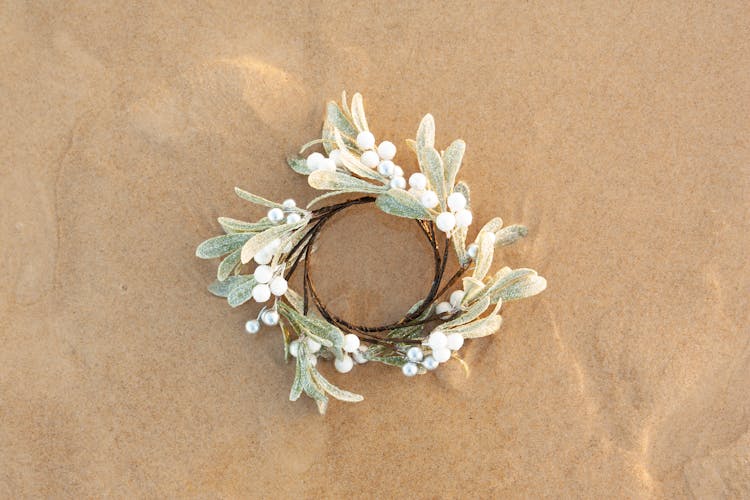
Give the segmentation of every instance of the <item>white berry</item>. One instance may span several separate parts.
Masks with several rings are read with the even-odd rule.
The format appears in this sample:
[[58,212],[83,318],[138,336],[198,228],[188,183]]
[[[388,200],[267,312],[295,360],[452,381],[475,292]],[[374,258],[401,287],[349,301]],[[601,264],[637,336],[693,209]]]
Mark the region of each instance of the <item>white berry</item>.
[[360,158],[362,164],[367,167],[372,168],[377,167],[379,160],[378,154],[373,151],[365,151]]
[[288,210],[292,209],[296,207],[296,203],[295,200],[290,198],[291,199],[287,199],[282,202],[282,205],[284,209]]
[[307,157],[306,162],[306,166],[311,170],[316,170],[319,168],[321,160],[325,158],[321,153],[317,152],[313,152]]
[[385,161],[380,162],[378,166],[378,172],[383,175],[389,177],[393,175],[395,169],[395,165],[392,161],[388,160],[383,160]]
[[306,343],[309,351],[313,353],[317,353],[321,348],[321,344],[309,337],[306,338]]
[[467,209],[462,209],[457,211],[455,215],[456,225],[457,227],[461,228],[470,226],[473,220],[473,216],[471,211]]
[[448,302],[444,301],[439,303],[438,303],[435,308],[435,313],[439,316],[441,316],[452,311],[454,307]]
[[435,208],[439,203],[437,195],[433,190],[427,190],[422,193],[420,200],[423,206],[429,209]]
[[320,161],[318,169],[321,170],[331,172],[335,172],[336,170],[336,162],[332,159],[328,158],[324,158]]
[[477,245],[473,243],[467,247],[467,253],[471,259],[476,259],[478,252],[478,245]]
[[463,346],[464,342],[464,338],[461,334],[457,333],[452,333],[447,336],[447,347],[452,351],[457,351]]
[[395,145],[389,141],[383,141],[378,145],[377,150],[378,154],[382,159],[387,160],[392,160],[395,156],[397,150]]
[[265,248],[259,251],[254,255],[253,260],[258,264],[265,265],[270,263],[273,257],[272,251]]
[[367,131],[363,131],[358,134],[356,138],[356,142],[359,148],[363,150],[367,150],[373,148],[375,144],[375,140],[374,136],[371,132]]
[[297,213],[292,213],[287,216],[286,220],[287,224],[295,224],[301,221],[301,215]]
[[432,349],[432,357],[439,363],[443,363],[449,360],[451,356],[451,350],[446,347],[437,347]]
[[391,188],[401,189],[405,189],[406,187],[406,182],[404,178],[402,177],[395,177],[391,179],[390,183],[389,183]]
[[256,334],[260,330],[260,326],[259,322],[255,319],[250,319],[252,320],[248,320],[245,324],[245,329],[247,333],[252,334]]
[[287,292],[288,288],[288,284],[286,279],[281,276],[277,276],[271,280],[269,287],[272,294],[278,297],[283,296]]
[[254,276],[257,282],[262,284],[269,283],[273,275],[273,271],[271,267],[267,265],[260,265],[256,267],[254,272]]
[[299,340],[295,340],[290,343],[288,348],[290,353],[293,357],[297,357],[299,353]]
[[425,175],[419,172],[411,175],[408,181],[411,187],[417,190],[424,190],[427,185],[427,179]]
[[360,339],[355,335],[350,333],[344,336],[344,341],[343,350],[349,353],[353,353],[353,352],[357,351],[360,345]]
[[467,202],[466,198],[462,193],[458,192],[454,192],[448,196],[447,203],[450,210],[455,212],[466,208]]
[[418,372],[418,366],[414,363],[412,362],[408,362],[402,366],[402,372],[405,376],[410,377],[411,377],[415,376]]
[[429,356],[428,356],[422,361],[422,365],[428,370],[435,370],[438,366],[439,364],[437,360],[431,355]]
[[334,365],[336,370],[341,373],[349,373],[352,369],[354,364],[352,359],[349,355],[344,355],[343,357],[334,361]]
[[343,162],[341,156],[341,151],[338,149],[333,149],[329,154],[329,158],[334,161],[335,165],[338,166],[343,166]]
[[436,218],[436,224],[438,229],[446,233],[450,233],[454,228],[456,224],[456,218],[453,213],[449,212],[441,212]]
[[265,325],[270,326],[274,326],[278,324],[279,320],[279,313],[275,310],[265,310],[261,315],[261,320]]
[[466,293],[462,290],[457,290],[453,292],[452,292],[449,298],[449,301],[451,305],[455,308],[456,308],[460,305],[464,298],[465,294]]
[[417,346],[412,346],[407,350],[406,355],[407,359],[412,362],[418,362],[422,361],[423,357],[423,352],[421,348]]
[[267,216],[270,221],[275,224],[280,222],[284,220],[284,211],[280,208],[276,207],[269,210]]
[[259,303],[263,303],[269,300],[271,295],[270,289],[267,284],[259,284],[253,287],[252,294],[254,300]]
[[447,337],[442,331],[437,330],[429,334],[427,341],[427,345],[433,349],[447,346]]
[[394,168],[393,176],[396,177],[402,177],[404,176],[404,172],[401,166],[395,165]]

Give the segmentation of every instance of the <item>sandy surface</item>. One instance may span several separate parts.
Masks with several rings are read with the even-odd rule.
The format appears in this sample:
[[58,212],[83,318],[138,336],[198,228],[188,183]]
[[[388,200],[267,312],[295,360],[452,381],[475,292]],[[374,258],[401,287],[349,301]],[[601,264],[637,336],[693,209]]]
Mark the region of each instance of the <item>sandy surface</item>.
[[[400,2],[350,9],[338,5],[213,2],[107,6],[10,1],[2,6],[0,94],[0,273],[0,497],[326,496],[437,497],[750,497],[750,335],[748,331],[748,141],[750,109],[750,12],[743,2],[665,6],[604,2],[537,8],[524,4],[443,8]],[[241,329],[252,309],[233,310],[204,291],[215,264],[194,259],[195,244],[218,231],[215,216],[259,216],[231,194],[235,184],[272,198],[312,199],[314,192],[282,163],[285,156],[319,132],[324,103],[344,89],[362,92],[376,136],[397,139],[412,137],[424,112],[435,114],[440,144],[461,136],[468,145],[463,177],[472,185],[479,222],[495,215],[530,226],[530,238],[501,254],[504,264],[537,268],[549,280],[549,289],[539,297],[507,306],[502,334],[473,342],[465,349],[469,377],[457,365],[408,381],[396,371],[372,365],[333,379],[367,397],[360,405],[334,403],[322,419],[310,401],[286,401],[294,369],[283,362],[279,336],[271,332],[250,339]],[[372,321],[397,317],[429,282],[430,259],[415,229],[365,210],[332,226],[322,241],[316,279],[339,313]]]

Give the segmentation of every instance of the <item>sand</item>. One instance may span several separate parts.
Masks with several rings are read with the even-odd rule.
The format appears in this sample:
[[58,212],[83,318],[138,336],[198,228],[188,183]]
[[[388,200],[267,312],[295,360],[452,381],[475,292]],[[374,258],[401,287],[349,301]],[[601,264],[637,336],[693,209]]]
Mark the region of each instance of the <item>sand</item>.
[[[748,140],[750,109],[750,11],[742,2],[653,4],[595,2],[534,7],[525,3],[444,5],[395,2],[355,7],[310,3],[164,2],[148,5],[10,1],[1,9],[0,217],[0,497],[442,497],[737,498],[750,496],[750,335],[748,327]],[[544,295],[506,306],[501,333],[466,345],[467,377],[456,362],[434,374],[407,380],[395,370],[369,365],[331,379],[366,396],[360,404],[333,403],[323,418],[310,401],[287,402],[294,369],[284,362],[278,333],[247,337],[241,329],[254,307],[233,310],[205,291],[215,264],[194,259],[196,243],[219,231],[216,216],[255,217],[261,213],[231,195],[235,184],[270,198],[308,200],[316,194],[283,163],[301,144],[318,135],[325,102],[344,90],[362,92],[376,136],[400,141],[413,136],[422,114],[434,113],[439,145],[461,136],[468,144],[462,176],[472,187],[477,222],[499,214],[507,223],[526,222],[530,237],[498,255],[502,265],[537,268],[550,282]],[[414,227],[363,208],[332,225],[321,240],[315,277],[337,313],[366,321],[395,319],[429,284],[430,257]],[[400,142],[407,171],[415,166]]]

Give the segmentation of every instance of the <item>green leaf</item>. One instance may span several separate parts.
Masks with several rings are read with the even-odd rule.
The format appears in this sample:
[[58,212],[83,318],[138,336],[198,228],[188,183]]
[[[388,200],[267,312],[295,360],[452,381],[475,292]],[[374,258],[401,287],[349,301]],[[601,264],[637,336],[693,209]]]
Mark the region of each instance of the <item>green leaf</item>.
[[375,357],[367,358],[371,361],[379,362],[388,365],[398,367],[403,367],[408,361],[405,357],[401,356],[387,356],[383,357],[377,356],[373,356]]
[[229,234],[213,237],[201,243],[197,248],[195,253],[197,257],[204,259],[216,258],[231,252],[240,247],[252,237],[253,233],[243,233],[241,234]]
[[269,245],[273,240],[280,239],[284,236],[291,233],[297,229],[304,226],[310,220],[307,216],[299,222],[292,224],[283,223],[277,226],[274,226],[258,234],[254,237],[246,242],[242,248],[241,257],[241,262],[244,264],[250,262],[257,252]]
[[435,125],[433,116],[430,114],[426,114],[422,119],[418,128],[416,140],[417,150],[418,151],[428,148],[434,148],[435,140]]
[[434,147],[427,147],[419,150],[419,165],[422,172],[427,178],[430,185],[437,195],[443,210],[446,210],[446,192],[442,160],[438,152]]
[[331,190],[370,193],[379,193],[384,192],[387,188],[375,185],[344,173],[318,170],[311,173],[308,177],[308,182],[311,187],[322,190]]
[[367,167],[361,163],[360,159],[354,156],[345,145],[343,140],[339,131],[335,129],[334,134],[335,140],[340,152],[340,158],[345,168],[358,177],[375,180],[384,183],[387,179],[376,171]]
[[222,260],[218,267],[217,272],[217,278],[220,282],[226,280],[229,275],[235,270],[240,263],[241,252],[241,248],[238,248]]
[[326,379],[323,376],[317,369],[313,368],[311,371],[313,377],[319,386],[326,392],[338,400],[349,402],[359,402],[363,400],[363,396],[344,390],[343,390],[332,384]]
[[232,289],[240,284],[245,282],[253,278],[250,276],[231,276],[222,281],[217,280],[208,286],[208,290],[213,294],[222,298],[226,298],[232,290]]
[[343,111],[339,107],[336,102],[330,101],[327,105],[326,119],[329,126],[333,129],[337,129],[351,140],[356,139],[357,133],[354,126]]
[[509,245],[514,243],[528,234],[528,230],[525,226],[516,224],[507,227],[497,232],[495,245],[499,247]]
[[503,288],[510,286],[515,283],[526,279],[531,276],[536,276],[537,274],[535,270],[524,268],[520,268],[512,271],[509,267],[504,267],[495,274],[484,293],[489,295],[493,303],[501,299],[500,293]]
[[484,297],[483,299],[479,300],[472,305],[464,312],[452,320],[440,325],[440,330],[445,332],[453,327],[455,327],[469,323],[477,318],[487,310],[490,305],[490,297]]
[[307,165],[306,158],[300,158],[288,157],[287,160],[288,165],[296,172],[303,175],[309,175],[312,171]]
[[309,209],[319,202],[329,198],[349,193],[356,192],[358,191],[338,190],[340,191],[330,191],[322,194],[312,199],[306,206],[307,209]]
[[463,283],[463,289],[465,293],[464,297],[462,301],[463,304],[468,304],[474,301],[482,292],[486,287],[483,281],[477,279],[473,277],[465,277],[462,279]]
[[225,217],[219,217],[217,220],[227,234],[236,233],[260,232],[273,225],[266,217],[255,223],[247,222]]
[[235,193],[241,198],[247,201],[264,206],[270,207],[271,208],[282,207],[282,205],[278,203],[268,200],[259,196],[243,190],[239,187],[235,187]]
[[454,185],[458,172],[460,168],[465,150],[465,142],[459,139],[452,142],[443,154],[443,161],[445,168],[445,177],[447,185],[447,189],[450,191]]
[[432,218],[429,210],[422,205],[421,202],[408,192],[401,189],[392,188],[377,197],[376,204],[381,210],[389,214],[401,217],[414,219],[429,220]]
[[502,288],[499,292],[499,297],[505,301],[511,301],[526,298],[540,293],[546,289],[547,285],[546,279],[540,276],[527,276],[526,278],[518,281],[508,286]]
[[502,228],[503,222],[500,217],[495,217],[489,221],[481,228],[479,232],[480,234],[484,231],[495,233]]
[[299,398],[302,393],[303,389],[302,382],[302,374],[304,369],[301,358],[297,356],[295,364],[295,375],[293,383],[291,388],[289,397],[290,401],[295,401]]
[[352,119],[355,126],[361,131],[365,131],[369,130],[367,122],[365,115],[363,104],[363,100],[361,94],[355,93],[353,97],[352,96],[351,109]]
[[486,318],[466,324],[455,327],[450,329],[450,333],[459,333],[465,338],[470,339],[484,337],[495,333],[502,326],[502,317],[498,315],[493,315]]
[[490,268],[492,263],[494,252],[494,234],[487,232],[481,232],[477,239],[478,249],[473,277],[478,280],[483,280]]
[[252,298],[252,290],[257,283],[254,277],[248,275],[248,279],[239,283],[231,289],[227,296],[227,300],[230,306],[234,308],[246,302]]
[[340,351],[343,346],[344,340],[344,336],[340,329],[324,320],[309,316],[302,315],[283,302],[279,302],[279,312],[285,316],[293,325],[300,334],[302,332],[324,346]]

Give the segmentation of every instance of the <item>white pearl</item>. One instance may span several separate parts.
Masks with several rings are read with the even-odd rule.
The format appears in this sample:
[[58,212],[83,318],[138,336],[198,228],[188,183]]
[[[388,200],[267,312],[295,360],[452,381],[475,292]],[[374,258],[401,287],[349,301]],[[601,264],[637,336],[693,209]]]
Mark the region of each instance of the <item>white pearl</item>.
[[269,287],[273,295],[278,297],[283,296],[287,292],[288,288],[288,284],[286,279],[281,276],[277,276],[271,280]]
[[378,146],[377,150],[378,154],[382,159],[387,160],[392,160],[395,156],[397,150],[395,145],[389,141],[382,141]]
[[436,224],[438,229],[446,233],[450,233],[454,228],[456,224],[456,219],[453,213],[449,212],[442,212],[437,216],[436,220]]
[[409,185],[413,188],[417,190],[424,190],[427,185],[427,179],[425,175],[419,172],[412,174],[409,178]]
[[250,319],[252,320],[248,320],[245,324],[245,329],[247,333],[252,334],[256,334],[260,330],[260,326],[259,322],[255,319]]
[[336,165],[335,161],[329,158],[324,158],[320,161],[318,169],[321,170],[331,172],[335,172],[336,170]]
[[438,303],[435,308],[435,313],[439,316],[441,316],[452,311],[454,307],[448,302],[444,301],[439,303]]
[[402,366],[402,372],[405,376],[410,377],[411,377],[415,376],[418,372],[418,366],[414,363],[412,362],[408,362]]
[[267,216],[269,220],[273,223],[278,223],[284,220],[284,213],[282,209],[276,207],[269,210]]
[[428,190],[421,194],[420,200],[423,206],[429,209],[435,208],[439,203],[437,195],[434,191]]
[[343,162],[341,156],[341,151],[338,149],[333,149],[329,154],[329,158],[334,161],[335,165],[338,166],[343,166]]
[[412,362],[418,362],[422,361],[423,357],[424,357],[422,349],[417,346],[412,346],[407,350],[406,355],[407,359]]
[[404,172],[401,166],[395,165],[394,168],[393,176],[396,177],[402,177],[404,176]]
[[451,305],[455,308],[456,308],[460,305],[463,300],[465,293],[463,290],[457,290],[453,292],[452,292],[449,298],[449,301]]
[[259,284],[254,287],[252,291],[252,295],[254,300],[259,303],[263,303],[269,300],[271,295],[270,289],[267,284]]
[[282,205],[284,209],[288,210],[292,209],[296,207],[296,203],[295,200],[290,198],[291,199],[287,199],[282,202]]
[[272,252],[264,248],[262,249],[254,255],[254,261],[258,264],[265,265],[270,263],[273,257]]
[[344,336],[344,341],[343,350],[349,353],[353,353],[353,352],[357,351],[360,345],[360,339],[355,335],[350,333]]
[[385,160],[380,162],[378,166],[378,172],[383,175],[388,177],[392,176],[395,169],[395,166],[393,162],[389,160]]
[[458,228],[466,227],[470,226],[473,220],[473,216],[471,211],[467,209],[462,209],[457,211],[455,215],[456,224]]
[[273,240],[265,247],[264,248],[268,251],[272,253],[281,247],[281,239],[277,238]]
[[325,158],[321,153],[317,152],[313,152],[307,157],[306,161],[306,165],[309,169],[313,170],[317,170],[319,168],[321,160]]
[[292,213],[287,216],[286,220],[287,224],[295,224],[301,221],[301,215],[297,213]]
[[297,357],[299,353],[299,340],[295,340],[291,342],[290,343],[288,347],[289,351],[289,352],[293,357]]
[[365,166],[369,168],[373,168],[377,166],[380,158],[376,155],[378,154],[373,151],[366,151],[360,156],[361,163]]
[[473,243],[467,247],[467,253],[471,259],[476,259],[478,252],[478,245],[477,245]]
[[265,310],[261,315],[261,320],[265,325],[270,326],[274,326],[278,324],[279,320],[279,313],[275,310]]
[[405,189],[406,187],[406,182],[404,178],[402,177],[395,177],[391,179],[390,183],[389,183],[391,188],[401,189]]
[[442,331],[436,330],[429,334],[427,341],[427,345],[433,349],[438,348],[445,347],[447,344],[447,337]]
[[352,353],[351,354],[354,360],[357,364],[363,364],[367,362],[368,361],[361,350],[357,350]]
[[462,193],[458,192],[454,192],[449,195],[447,199],[447,203],[450,210],[455,212],[466,208],[467,202],[466,198]]
[[352,369],[354,364],[352,359],[349,355],[345,355],[340,359],[335,359],[334,364],[336,370],[341,373],[349,373]]
[[461,334],[457,333],[452,333],[447,336],[447,347],[452,351],[457,351],[463,346],[464,342],[464,338]]
[[359,148],[365,150],[373,148],[375,144],[375,137],[371,132],[367,131],[363,131],[358,134],[356,138],[356,142]]
[[273,271],[271,267],[267,265],[258,265],[254,272],[254,276],[257,282],[262,284],[269,283],[271,280],[273,275]]
[[428,370],[434,370],[438,367],[439,363],[431,354],[430,356],[428,356],[423,360],[422,365]]
[[309,351],[313,353],[317,353],[321,348],[321,344],[309,337],[306,338],[306,343]]
[[432,349],[432,355],[438,363],[443,363],[449,360],[451,356],[451,351],[446,347],[437,347]]

